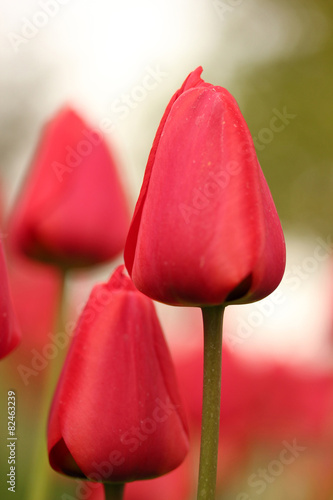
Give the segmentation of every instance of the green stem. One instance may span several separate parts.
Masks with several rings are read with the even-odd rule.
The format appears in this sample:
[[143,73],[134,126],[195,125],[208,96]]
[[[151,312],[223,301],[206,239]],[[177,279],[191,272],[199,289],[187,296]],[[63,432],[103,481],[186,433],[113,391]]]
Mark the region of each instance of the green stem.
[[125,483],[105,483],[104,486],[105,496],[105,500],[121,500],[123,499]]
[[224,306],[220,306],[208,307],[202,308],[203,321],[204,327],[204,370],[203,393],[202,418],[201,441],[199,474],[198,491],[197,500],[214,500],[215,496],[216,484],[218,450],[221,390],[221,369],[222,347],[222,326]]
[[[47,449],[47,419],[55,388],[63,363],[65,352],[60,351],[54,360],[49,360],[49,364],[46,368],[45,380],[43,382],[43,391],[37,416],[36,417],[37,426],[35,430],[34,450],[32,456],[32,463],[30,473],[30,483],[27,488],[27,500],[44,500],[50,497],[49,494],[54,473],[49,464]],[[54,335],[63,330],[63,310],[65,302],[64,294],[65,284],[65,272],[61,274],[62,281],[61,286],[60,299],[54,329]]]

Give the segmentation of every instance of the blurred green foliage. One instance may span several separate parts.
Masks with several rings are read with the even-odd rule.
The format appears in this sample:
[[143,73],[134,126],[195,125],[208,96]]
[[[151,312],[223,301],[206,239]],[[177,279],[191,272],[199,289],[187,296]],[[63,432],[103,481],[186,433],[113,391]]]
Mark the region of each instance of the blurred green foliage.
[[[288,1],[278,1],[281,9],[286,9],[292,16],[290,25],[286,22],[286,29],[292,33],[301,27],[292,25],[297,21],[301,24],[302,34],[297,45],[286,56],[256,65],[252,63],[241,68],[236,76],[242,110],[253,136],[258,137],[263,128],[268,127],[276,109],[281,112],[285,108],[289,113],[297,116],[280,132],[275,132],[271,141],[257,149],[258,157],[270,186],[284,229],[304,231],[327,236],[333,229],[333,139],[333,100],[332,96],[333,82],[333,3],[321,0],[315,2],[316,13],[309,8],[312,4],[308,2]],[[278,2],[263,2],[267,7]],[[269,135],[262,132],[262,137],[269,139]],[[317,46],[317,41],[322,35],[322,40]]]

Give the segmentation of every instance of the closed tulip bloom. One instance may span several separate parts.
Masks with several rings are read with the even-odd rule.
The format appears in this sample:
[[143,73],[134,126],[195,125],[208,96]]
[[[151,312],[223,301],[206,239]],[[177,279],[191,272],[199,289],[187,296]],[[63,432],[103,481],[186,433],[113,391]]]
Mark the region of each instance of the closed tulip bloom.
[[21,335],[18,323],[12,307],[12,302],[9,289],[6,265],[1,243],[0,246],[0,359],[6,356],[20,343]]
[[203,68],[199,68],[190,74],[171,100],[160,123],[149,157],[143,183],[125,247],[125,264],[137,288],[153,299],[173,305],[201,306],[236,303],[246,303],[261,299],[273,291],[281,280],[285,265],[285,243],[279,219],[268,187],[258,161],[250,132],[235,100],[226,89],[204,82],[200,77]]
[[188,450],[188,434],[184,414],[179,395],[173,366],[152,301],[137,290],[130,279],[125,275],[121,266],[115,272],[108,283],[95,286],[78,322],[71,347],[60,378],[50,413],[48,431],[48,447],[50,464],[55,470],[71,476],[105,482],[125,482],[156,477],[172,470],[182,462]]
[[11,241],[15,249],[33,259],[44,261],[66,268],[93,265],[112,259],[123,250],[130,220],[128,207],[117,170],[117,165],[102,136],[88,125],[70,108],[64,108],[50,121],[44,130],[26,182],[20,194],[10,222]]

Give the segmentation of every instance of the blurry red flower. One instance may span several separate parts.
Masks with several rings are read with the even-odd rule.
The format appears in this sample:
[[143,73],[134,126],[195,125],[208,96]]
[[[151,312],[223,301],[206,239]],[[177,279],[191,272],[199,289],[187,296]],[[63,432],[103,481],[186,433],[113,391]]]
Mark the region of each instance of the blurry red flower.
[[151,300],[139,292],[128,277],[124,274],[122,265],[115,272],[108,283],[94,287],[77,325],[72,343],[55,395],[49,418],[48,439],[49,458],[52,468],[68,475],[100,481],[111,481],[122,482],[155,477],[172,470],[182,462],[188,450],[188,434],[183,411],[179,396],[172,362]]
[[282,440],[292,440],[296,438],[303,443],[327,443],[327,438],[332,426],[331,424],[333,412],[333,378],[332,373],[304,367],[301,368],[280,363],[274,363],[266,376],[266,389],[262,402],[261,409],[257,414],[257,439],[265,443],[280,444]]
[[57,333],[53,331],[61,296],[61,275],[52,267],[45,266],[17,256],[9,255],[8,262],[8,268],[10,285],[13,302],[17,318],[21,328],[23,335],[22,343],[20,349],[26,351],[33,349],[41,350],[46,344],[52,342],[52,334]]
[[18,324],[13,309],[8,283],[7,270],[2,246],[0,243],[0,359],[9,354],[19,343],[21,336]]
[[[52,360],[57,356],[58,352],[66,348],[69,343],[71,330],[63,328],[56,331],[55,326],[60,303],[62,287],[61,273],[53,267],[40,264],[16,254],[9,253],[7,257],[8,269],[8,276],[14,309],[22,334],[22,339],[19,347],[15,353],[13,361],[8,367],[11,379],[19,384],[23,382],[24,386],[29,385],[29,392],[34,391],[40,392]],[[35,410],[34,406],[30,404],[29,409]]]
[[125,260],[127,268],[136,286],[153,299],[173,305],[190,305],[201,306],[235,302],[245,303],[261,299],[273,291],[281,280],[285,265],[285,243],[278,216],[268,187],[257,159],[251,135],[235,100],[226,89],[204,82],[200,77],[202,67],[192,72],[172,98],[161,121],[151,150],[141,191],[137,204],[125,248]]
[[64,108],[46,126],[41,138],[27,181],[20,194],[10,224],[10,236],[14,248],[29,257],[65,267],[73,267],[90,265],[113,259],[123,248],[129,224],[129,212],[117,171],[115,161],[108,149],[102,136],[91,128],[70,108]]

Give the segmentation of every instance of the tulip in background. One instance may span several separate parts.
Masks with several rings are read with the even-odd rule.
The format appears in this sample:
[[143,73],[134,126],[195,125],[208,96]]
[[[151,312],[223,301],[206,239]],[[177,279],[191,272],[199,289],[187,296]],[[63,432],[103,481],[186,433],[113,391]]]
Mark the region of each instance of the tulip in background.
[[173,365],[151,300],[139,292],[125,274],[121,265],[114,273],[108,283],[95,286],[79,319],[68,355],[55,394],[50,414],[48,430],[48,446],[50,463],[55,470],[74,477],[95,480],[116,485],[135,480],[156,477],[172,470],[182,462],[188,450],[188,435],[184,412],[178,392]]
[[17,320],[13,310],[12,301],[10,294],[5,259],[1,242],[0,245],[0,359],[8,355],[20,342],[21,334]]
[[9,224],[10,238],[14,249],[33,259],[44,261],[59,266],[63,269],[97,264],[113,259],[122,251],[126,237],[129,224],[129,211],[123,189],[121,185],[116,163],[102,136],[85,123],[73,110],[67,107],[58,112],[45,128],[28,177],[19,196]]
[[[29,389],[36,391],[36,397],[40,392],[48,370],[58,348],[54,343],[53,331],[61,299],[62,285],[61,274],[54,267],[46,266],[9,252],[7,257],[9,281],[14,308],[22,333],[22,340],[16,355],[16,364],[12,366],[13,371],[11,375],[14,381],[19,379],[26,389],[29,384]],[[66,337],[63,333],[58,344],[60,351],[66,344]],[[31,360],[36,360],[33,364]]]
[[204,325],[204,386],[198,500],[214,500],[217,466],[220,400],[222,340],[222,318],[226,305],[237,303],[248,303],[264,298],[277,287],[283,276],[285,265],[285,242],[279,219],[268,187],[258,161],[250,132],[235,100],[226,89],[204,82],[200,77],[202,70],[200,66],[190,74],[168,104],[157,131],[149,157],[143,182],[125,246],[125,262],[129,273],[138,289],[153,299],[172,305],[198,306],[202,308]]

